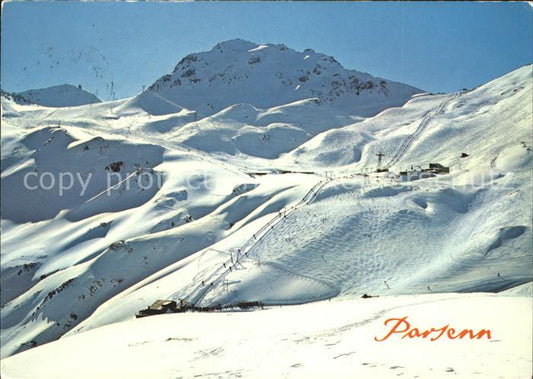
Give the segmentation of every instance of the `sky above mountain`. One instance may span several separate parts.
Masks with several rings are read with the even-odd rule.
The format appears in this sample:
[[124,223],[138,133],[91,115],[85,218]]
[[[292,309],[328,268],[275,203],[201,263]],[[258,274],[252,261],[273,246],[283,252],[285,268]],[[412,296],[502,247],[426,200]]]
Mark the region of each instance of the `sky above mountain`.
[[105,100],[134,96],[162,75],[171,71],[178,61],[189,53],[209,50],[218,42],[234,38],[241,38],[259,43],[281,43],[298,50],[309,48],[333,56],[346,68],[362,71],[431,91],[450,92],[464,87],[471,88],[533,61],[533,8],[527,3],[257,3],[35,3],[2,3],[2,47],[1,64],[2,88],[11,92],[66,83],[79,84]]

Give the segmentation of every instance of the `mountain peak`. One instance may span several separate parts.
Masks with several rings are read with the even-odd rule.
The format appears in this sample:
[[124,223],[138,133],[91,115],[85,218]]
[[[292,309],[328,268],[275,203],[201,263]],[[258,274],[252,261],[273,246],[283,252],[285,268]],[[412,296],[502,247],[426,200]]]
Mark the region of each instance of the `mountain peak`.
[[184,108],[195,110],[201,115],[210,115],[236,103],[248,103],[259,108],[268,108],[310,98],[316,98],[343,114],[371,116],[388,107],[403,105],[413,94],[423,92],[416,88],[372,76],[366,73],[346,69],[332,57],[312,50],[296,51],[282,44],[259,44],[241,39],[233,39],[216,44],[210,51],[189,54],[180,61],[171,73],[163,76],[155,82],[133,102],[151,114],[163,114],[174,113]]
[[232,39],[221,42],[214,46],[211,51],[217,51],[230,50],[236,52],[242,52],[250,50],[259,46],[256,43],[246,40],[238,38]]

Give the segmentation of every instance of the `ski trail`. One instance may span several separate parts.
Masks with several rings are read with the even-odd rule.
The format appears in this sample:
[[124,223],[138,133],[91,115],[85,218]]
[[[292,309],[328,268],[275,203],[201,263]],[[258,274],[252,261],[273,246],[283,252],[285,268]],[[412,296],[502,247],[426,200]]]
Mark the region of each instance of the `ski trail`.
[[109,193],[113,190],[119,188],[122,184],[126,182],[133,177],[139,174],[144,170],[140,169],[139,169],[129,175],[124,179],[117,183],[107,188],[86,201],[86,202],[82,204],[85,205],[93,201],[107,193]]
[[[276,224],[281,220],[296,210],[312,202],[325,185],[334,179],[326,179],[318,182],[313,186],[297,204],[288,208],[284,209],[279,212],[266,224],[249,238],[237,251],[235,260],[231,259],[227,260],[221,265],[210,275],[203,280],[191,293],[185,300],[192,304],[197,306],[213,288],[224,282],[226,276],[232,271],[231,267],[239,263],[242,259],[247,258],[257,260],[259,259],[247,255],[251,249],[273,230]],[[329,283],[322,283],[320,280],[315,282],[333,288]],[[306,280],[315,280],[312,278],[300,276]]]
[[338,295],[340,293],[340,289],[332,284],[326,281],[321,279],[308,276],[301,274],[289,269],[283,265],[279,263],[275,262],[264,262],[261,264],[269,266],[282,272],[289,276],[302,280],[316,284],[317,283],[329,289],[334,293]]
[[426,128],[433,118],[443,113],[446,107],[449,103],[455,99],[460,96],[460,92],[457,92],[443,100],[435,110],[426,114],[420,123],[415,131],[411,135],[407,136],[394,155],[385,167],[389,168],[397,163],[404,157],[414,140],[416,140],[420,135]]

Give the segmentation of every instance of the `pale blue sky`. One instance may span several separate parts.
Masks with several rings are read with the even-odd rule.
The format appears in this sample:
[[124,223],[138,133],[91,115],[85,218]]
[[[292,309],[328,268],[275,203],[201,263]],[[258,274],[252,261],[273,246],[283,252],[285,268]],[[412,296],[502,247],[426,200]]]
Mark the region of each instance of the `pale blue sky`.
[[528,3],[405,3],[299,2],[119,3],[17,2],[2,4],[2,32],[1,85],[4,90],[19,91],[65,83],[80,84],[104,99],[112,99],[112,82],[116,98],[133,96],[161,76],[170,72],[182,57],[192,52],[208,50],[218,42],[234,38],[241,38],[260,43],[281,43],[298,50],[309,48],[335,57],[344,67],[403,82],[428,90],[448,92],[465,87],[471,88],[533,61],[533,9]]

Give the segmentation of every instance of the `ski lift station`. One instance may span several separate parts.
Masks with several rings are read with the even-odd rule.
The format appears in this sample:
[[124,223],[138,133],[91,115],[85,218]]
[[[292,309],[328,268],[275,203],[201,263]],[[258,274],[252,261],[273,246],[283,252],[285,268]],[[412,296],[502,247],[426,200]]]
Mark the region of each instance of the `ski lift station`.
[[419,166],[411,166],[411,170],[401,171],[396,177],[397,180],[402,181],[409,181],[422,179],[434,177],[439,174],[447,174],[450,172],[450,168],[443,165],[439,163],[429,163],[429,167],[424,169]]

